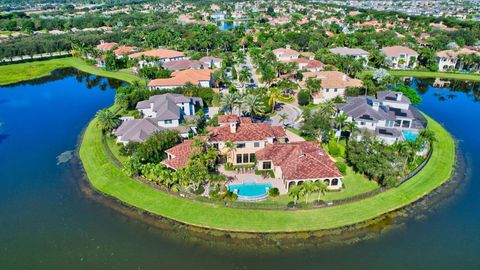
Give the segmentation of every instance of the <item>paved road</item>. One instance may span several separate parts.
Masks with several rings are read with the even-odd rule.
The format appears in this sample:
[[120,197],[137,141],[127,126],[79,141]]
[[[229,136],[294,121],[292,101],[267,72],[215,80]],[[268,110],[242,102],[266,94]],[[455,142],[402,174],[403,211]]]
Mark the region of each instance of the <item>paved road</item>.
[[249,55],[247,55],[246,58],[245,62],[250,71],[252,75],[252,79],[253,79],[255,84],[258,86],[260,86],[260,84],[256,74],[255,70],[251,61],[251,59]]
[[282,125],[281,119],[279,115],[283,114],[287,114],[288,117],[284,124],[287,124],[293,127],[298,128],[300,124],[301,110],[298,108],[292,105],[287,103],[283,103],[283,108],[277,111],[277,112],[275,116],[271,117],[269,122],[273,125]]

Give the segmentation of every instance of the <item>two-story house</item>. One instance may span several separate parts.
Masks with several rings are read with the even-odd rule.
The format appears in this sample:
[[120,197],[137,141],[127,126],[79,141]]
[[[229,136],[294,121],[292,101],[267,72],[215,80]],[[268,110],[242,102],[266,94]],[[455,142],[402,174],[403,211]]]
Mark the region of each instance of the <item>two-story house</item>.
[[171,74],[171,78],[157,79],[153,80],[148,83],[148,86],[151,90],[156,89],[171,89],[184,86],[190,83],[197,86],[206,87],[212,87],[214,81],[213,80],[212,73],[216,70],[212,69],[185,69],[187,70],[176,71]]
[[253,165],[255,162],[255,152],[263,148],[268,144],[272,144],[275,142],[285,142],[288,140],[285,130],[282,126],[272,126],[267,123],[253,123],[251,118],[243,117],[239,117],[235,115],[226,115],[218,117],[220,126],[209,129],[208,143],[219,150],[226,160],[234,165]]
[[156,95],[151,97],[147,100],[137,103],[136,108],[142,115],[144,119],[134,119],[127,117],[123,118],[122,124],[113,132],[117,137],[117,142],[125,144],[130,141],[143,142],[153,133],[161,130],[170,129],[178,130],[180,135],[186,138],[190,132],[196,133],[195,126],[181,125],[182,121],[188,122],[199,118],[195,115],[196,107],[204,106],[201,98],[195,97],[189,97],[179,94],[164,94],[162,95]]
[[312,77],[316,79],[321,80],[321,88],[313,96],[313,100],[314,104],[318,104],[327,100],[335,98],[339,96],[341,97],[345,96],[345,92],[348,87],[360,87],[363,85],[363,81],[351,77],[339,71],[318,71],[316,72],[305,72],[303,77],[304,83],[308,78]]
[[[358,128],[373,134],[379,139],[388,144],[392,144],[396,141],[401,141],[411,139],[410,135],[415,134],[426,127],[426,120],[411,104],[410,100],[400,92],[388,91],[380,91],[375,97],[369,96],[361,96],[348,98],[346,103],[342,104],[336,104],[337,108],[338,114],[345,114],[348,116],[347,121],[356,122]],[[360,132],[357,137],[361,137]]]
[[418,53],[411,49],[407,47],[403,46],[393,46],[391,47],[384,47],[381,49],[381,53],[384,54],[389,64],[391,69],[414,69],[417,64]]
[[287,45],[286,48],[278,48],[274,50],[273,51],[273,52],[276,57],[278,61],[283,61],[287,62],[299,58],[300,54],[299,52],[290,48],[290,45]]
[[[438,66],[439,71],[445,71],[459,69],[464,69],[465,65],[460,59],[460,55],[472,55],[470,54],[476,55],[480,58],[480,52],[466,48],[463,48],[455,50],[448,50],[440,51],[436,53]],[[477,63],[468,67],[470,69],[480,69],[480,63]]]
[[368,65],[368,61],[369,53],[363,49],[357,48],[340,47],[336,47],[336,48],[329,49],[331,53],[343,56],[348,56],[354,58],[355,60],[359,60],[363,61],[364,65],[366,66]]

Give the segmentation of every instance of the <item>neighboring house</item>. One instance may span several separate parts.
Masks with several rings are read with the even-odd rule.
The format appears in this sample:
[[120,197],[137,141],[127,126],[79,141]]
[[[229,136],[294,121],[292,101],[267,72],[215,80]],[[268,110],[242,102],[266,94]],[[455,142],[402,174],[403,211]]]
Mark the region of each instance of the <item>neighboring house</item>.
[[139,110],[144,119],[133,119],[125,118],[121,125],[113,132],[117,137],[117,142],[126,144],[129,141],[142,142],[155,132],[163,130],[172,129],[178,130],[180,135],[186,138],[189,133],[196,133],[195,127],[186,125],[181,125],[182,122],[188,122],[192,120],[198,120],[198,116],[195,115],[196,107],[203,106],[203,102],[201,98],[195,97],[189,97],[179,94],[164,94],[150,97],[149,100],[141,101],[136,105],[136,109]]
[[148,85],[151,90],[156,89],[171,89],[184,86],[190,83],[197,86],[206,87],[210,87],[213,85],[213,81],[212,74],[215,70],[211,69],[186,69],[188,70],[176,71],[171,74],[171,78],[157,79],[150,81]]
[[117,58],[122,58],[127,55],[132,53],[140,51],[139,50],[139,48],[134,46],[121,46],[114,50],[113,51]]
[[221,68],[222,66],[223,59],[221,58],[212,57],[208,56],[205,56],[198,60],[201,62],[208,68],[212,69],[213,68]]
[[375,97],[369,96],[361,96],[348,98],[346,103],[342,104],[336,104],[337,108],[338,114],[346,114],[349,122],[354,121],[359,129],[367,131],[386,143],[391,144],[397,141],[403,141],[407,139],[409,134],[418,134],[418,132],[426,127],[426,120],[411,104],[410,100],[400,92],[386,91],[380,91]]
[[291,22],[291,20],[289,18],[285,17],[278,17],[280,18],[275,18],[269,19],[269,21],[268,23],[273,26],[279,25],[283,25]]
[[290,45],[287,45],[286,48],[278,48],[274,50],[273,51],[273,52],[276,57],[278,61],[290,61],[299,58],[300,54],[298,51],[290,49]]
[[205,66],[204,65],[201,61],[192,60],[188,59],[184,59],[180,60],[172,61],[164,63],[163,63],[162,67],[168,70],[175,71],[189,69],[201,69]]
[[268,144],[263,149],[256,151],[257,167],[258,170],[273,170],[276,179],[282,180],[287,191],[294,185],[299,185],[307,181],[318,182],[316,181],[324,182],[330,190],[340,190],[342,187],[342,175],[337,168],[335,164],[331,159],[319,145],[318,142],[311,141],[309,142],[296,142],[280,144],[281,143]]
[[362,81],[357,79],[351,78],[347,75],[339,71],[320,71],[316,72],[304,72],[304,81],[311,77],[321,80],[321,89],[314,94],[313,99],[314,104],[318,104],[324,101],[332,99],[338,96],[342,97],[345,96],[345,92],[346,88],[351,87],[360,87],[364,84]]
[[[287,136],[285,130],[282,126],[271,126],[266,123],[253,123],[250,118],[228,115],[226,116],[220,116],[219,119],[220,126],[211,128],[209,130],[208,143],[220,151],[221,154],[226,157],[227,161],[235,165],[253,165],[256,161],[255,154],[258,150],[262,149],[268,144],[272,144],[276,142],[287,142]],[[229,149],[226,145],[227,142],[231,142],[235,145],[233,149]]]
[[193,146],[192,148],[193,141],[191,140],[186,140],[181,143],[165,151],[167,155],[167,159],[166,159],[162,162],[165,166],[170,168],[174,170],[179,170],[177,169],[185,168],[193,152]]
[[299,70],[304,70],[312,72],[322,71],[327,65],[322,62],[318,60],[316,60],[312,57],[308,58],[310,59],[303,58],[299,58],[291,60],[291,62],[293,62],[297,63],[297,66]]
[[134,59],[138,59],[138,65],[141,69],[145,66],[160,66],[162,63],[184,59],[187,59],[184,53],[178,51],[166,49],[156,49],[147,51],[134,53],[129,55],[128,58],[132,60]]
[[[480,57],[480,52],[475,51],[468,48],[463,48],[456,50],[447,50],[436,52],[439,71],[444,71],[457,69],[459,70],[463,69],[465,65],[459,59],[461,55],[469,55],[474,54]],[[470,69],[480,69],[480,62],[475,65],[469,66]]]
[[214,20],[219,21],[224,21],[225,19],[225,13],[219,12],[215,12],[217,13],[213,13],[212,15],[209,16]]
[[118,47],[118,43],[112,42],[107,42],[101,41],[101,43],[96,46],[96,49],[102,52],[105,52],[110,51]]
[[390,68],[395,69],[412,69],[416,67],[417,63],[418,53],[411,49],[407,47],[401,46],[394,46],[390,47],[385,47],[380,50],[385,55],[389,62]]
[[336,54],[343,56],[348,56],[353,58],[356,60],[363,60],[365,67],[368,63],[368,59],[369,53],[363,49],[357,48],[338,47],[336,48],[329,49],[331,53]]

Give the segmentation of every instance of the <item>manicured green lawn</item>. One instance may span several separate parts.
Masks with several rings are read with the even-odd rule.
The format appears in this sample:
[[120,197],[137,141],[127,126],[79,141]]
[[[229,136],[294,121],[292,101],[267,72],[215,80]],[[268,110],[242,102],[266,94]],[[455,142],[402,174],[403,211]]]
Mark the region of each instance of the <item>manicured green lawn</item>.
[[293,211],[257,210],[238,209],[192,201],[173,196],[154,189],[138,182],[128,177],[119,169],[112,164],[102,149],[100,131],[94,119],[86,130],[80,149],[80,156],[89,179],[95,188],[128,204],[168,218],[189,224],[210,228],[235,231],[268,232],[315,230],[333,228],[353,224],[377,217],[383,214],[407,205],[417,200],[437,187],[450,178],[455,160],[455,144],[453,139],[446,130],[433,120],[429,118],[430,128],[435,131],[438,142],[434,142],[434,151],[430,161],[421,172],[401,186],[367,199],[353,203],[319,209]]
[[[480,81],[480,75],[464,73],[458,73],[436,72],[421,71],[411,70],[390,70],[389,73],[397,76],[427,78],[437,78],[454,79],[474,81]],[[371,71],[366,71],[365,74],[372,73]]]
[[107,136],[106,139],[107,144],[114,157],[121,163],[124,164],[126,163],[127,157],[121,155],[120,152],[121,145],[117,144],[116,139],[112,136]]
[[137,80],[144,82],[141,78],[132,74],[127,73],[126,71],[112,72],[100,69],[96,67],[88,65],[86,62],[79,58],[69,57],[62,58],[40,61],[30,62],[0,66],[0,85],[5,85],[23,81],[47,76],[53,71],[60,68],[72,67],[91,74],[122,80],[131,83]]

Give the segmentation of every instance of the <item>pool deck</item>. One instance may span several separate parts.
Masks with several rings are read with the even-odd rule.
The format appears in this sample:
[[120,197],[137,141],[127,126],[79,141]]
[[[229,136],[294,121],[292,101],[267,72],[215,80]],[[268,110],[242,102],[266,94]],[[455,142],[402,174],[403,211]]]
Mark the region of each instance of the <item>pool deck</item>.
[[223,166],[220,165],[219,172],[227,176],[229,179],[226,184],[242,184],[245,182],[266,183],[270,183],[274,187],[279,189],[280,194],[286,194],[287,190],[284,185],[282,180],[277,178],[265,178],[261,175],[256,175],[253,169],[248,170],[245,172],[241,172],[231,171],[225,170]]

